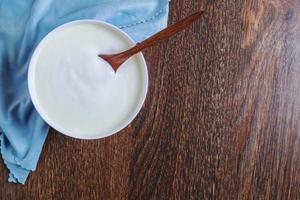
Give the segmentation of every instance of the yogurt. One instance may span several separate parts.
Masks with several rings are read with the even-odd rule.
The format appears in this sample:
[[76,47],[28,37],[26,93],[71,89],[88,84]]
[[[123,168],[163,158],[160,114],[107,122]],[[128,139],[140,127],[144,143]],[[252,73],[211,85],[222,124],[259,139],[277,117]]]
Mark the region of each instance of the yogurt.
[[33,103],[40,114],[52,127],[65,134],[76,138],[87,139],[93,139],[105,137],[117,132],[128,125],[134,118],[141,108],[146,96],[148,80],[146,64],[142,54],[136,55],[123,64],[116,74],[109,64],[97,56],[100,54],[111,54],[123,51],[133,46],[134,42],[123,32],[114,26],[101,22],[89,20],[82,20],[66,24],[56,29],[46,36],[39,45],[35,51],[30,63],[29,72],[29,89]]

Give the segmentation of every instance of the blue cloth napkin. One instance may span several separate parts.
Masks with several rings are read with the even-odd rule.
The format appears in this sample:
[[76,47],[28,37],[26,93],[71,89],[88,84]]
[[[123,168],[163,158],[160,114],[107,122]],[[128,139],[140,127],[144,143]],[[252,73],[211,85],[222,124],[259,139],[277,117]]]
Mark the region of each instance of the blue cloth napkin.
[[28,64],[35,48],[44,36],[56,27],[62,24],[73,20],[84,19],[97,19],[106,21],[115,25],[121,28],[137,41],[140,41],[160,30],[167,25],[168,0],[63,0],[0,0],[0,137],[1,151],[4,162],[9,170],[9,181],[17,183],[25,183],[30,171],[35,170],[40,153],[48,132],[48,127],[35,110],[31,102],[27,86],[27,76]]

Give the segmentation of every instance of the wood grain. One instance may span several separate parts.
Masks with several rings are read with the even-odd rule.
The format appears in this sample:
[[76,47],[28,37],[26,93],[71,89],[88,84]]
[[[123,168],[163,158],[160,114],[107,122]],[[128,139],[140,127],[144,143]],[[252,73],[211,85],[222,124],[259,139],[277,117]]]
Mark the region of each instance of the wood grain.
[[170,22],[172,23],[204,7],[207,12],[202,20],[196,23],[193,27],[169,41],[144,52],[149,65],[150,86],[146,103],[138,117],[128,128],[116,135],[105,139],[94,141],[82,141],[68,138],[52,130],[47,140],[36,172],[31,174],[25,186],[10,184],[6,182],[7,172],[1,163],[0,168],[0,199],[162,199],[292,199],[300,199],[300,0],[295,0],[179,0],[171,0]]

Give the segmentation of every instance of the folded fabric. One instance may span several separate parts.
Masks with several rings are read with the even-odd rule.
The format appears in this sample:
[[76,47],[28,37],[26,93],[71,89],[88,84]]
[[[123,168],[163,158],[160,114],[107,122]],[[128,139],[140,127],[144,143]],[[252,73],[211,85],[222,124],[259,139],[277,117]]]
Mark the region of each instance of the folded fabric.
[[28,64],[35,48],[45,35],[58,26],[67,22],[80,19],[96,19],[105,21],[113,24],[124,30],[136,41],[140,41],[150,36],[163,28],[167,25],[168,4],[168,0],[63,0],[28,0],[24,1],[16,0],[0,0],[0,141],[3,160],[10,172],[9,177],[10,182],[20,183],[24,184],[30,171],[35,170],[40,153],[48,132],[48,127],[35,110],[31,102],[27,86],[27,76]]

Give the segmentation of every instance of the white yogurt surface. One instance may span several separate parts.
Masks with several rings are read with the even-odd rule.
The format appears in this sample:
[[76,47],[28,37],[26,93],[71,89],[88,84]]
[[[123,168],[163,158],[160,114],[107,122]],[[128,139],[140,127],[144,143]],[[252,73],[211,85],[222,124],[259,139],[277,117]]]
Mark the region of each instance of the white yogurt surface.
[[134,57],[129,60],[115,73],[109,64],[97,56],[99,54],[110,54],[120,52],[127,49],[133,45],[131,41],[120,33],[103,25],[90,21],[86,22],[82,21],[81,23],[76,23],[64,26],[49,34],[45,40],[40,44],[33,57],[30,66],[29,78],[30,80],[29,86],[32,98],[35,105],[42,116],[51,126],[68,135],[81,138],[93,138],[105,136],[117,131],[117,129],[124,128],[139,110],[146,94],[147,71],[144,65],[142,56],[140,55]]

